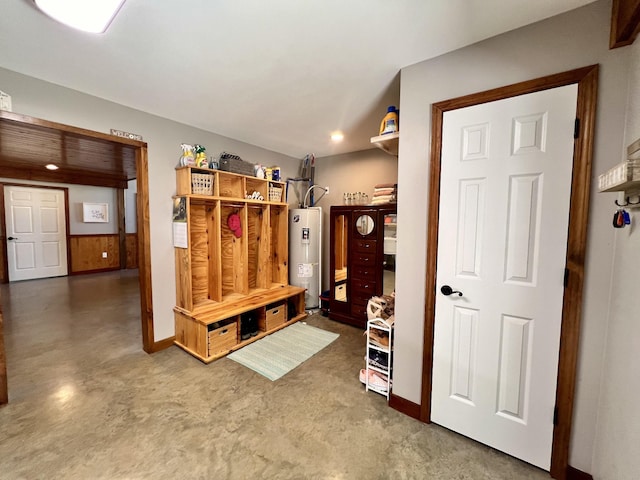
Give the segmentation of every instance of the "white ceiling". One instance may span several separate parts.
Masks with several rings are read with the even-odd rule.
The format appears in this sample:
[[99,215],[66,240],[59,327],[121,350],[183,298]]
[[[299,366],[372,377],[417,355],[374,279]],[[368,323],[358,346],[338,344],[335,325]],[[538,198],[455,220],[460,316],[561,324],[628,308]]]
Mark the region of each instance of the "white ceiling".
[[[318,157],[370,148],[370,137],[376,135],[387,105],[399,103],[399,69],[478,41],[592,2],[593,0],[373,0],[127,0],[106,34],[94,36],[66,28],[40,13],[30,0],[0,0],[0,66],[5,68],[298,158],[313,152]],[[335,130],[345,131],[345,141],[332,145],[328,135]]]

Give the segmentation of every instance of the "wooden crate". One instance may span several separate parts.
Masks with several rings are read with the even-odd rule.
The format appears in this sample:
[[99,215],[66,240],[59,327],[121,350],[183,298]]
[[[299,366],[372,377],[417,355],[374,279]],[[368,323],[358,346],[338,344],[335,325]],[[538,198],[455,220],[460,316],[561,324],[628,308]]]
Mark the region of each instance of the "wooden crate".
[[208,331],[208,355],[211,356],[230,351],[237,343],[237,322],[232,322],[218,327],[215,323],[209,327],[217,327]]
[[285,323],[286,315],[286,303],[279,303],[266,306],[266,313],[264,319],[260,318],[259,321],[259,327],[261,331],[269,331]]

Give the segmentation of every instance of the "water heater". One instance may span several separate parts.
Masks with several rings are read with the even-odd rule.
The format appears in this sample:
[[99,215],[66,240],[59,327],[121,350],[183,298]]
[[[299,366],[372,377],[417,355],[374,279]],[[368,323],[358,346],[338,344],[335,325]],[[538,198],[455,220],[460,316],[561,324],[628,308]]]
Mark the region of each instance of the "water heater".
[[305,309],[319,308],[320,304],[321,284],[321,254],[322,224],[322,211],[320,207],[309,207],[309,208],[289,210],[289,284],[305,288]]

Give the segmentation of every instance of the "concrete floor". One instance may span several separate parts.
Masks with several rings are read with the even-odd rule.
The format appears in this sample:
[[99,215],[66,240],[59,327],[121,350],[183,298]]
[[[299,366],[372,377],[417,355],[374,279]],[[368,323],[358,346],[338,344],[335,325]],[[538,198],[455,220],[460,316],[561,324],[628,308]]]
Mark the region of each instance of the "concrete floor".
[[207,366],[175,346],[150,356],[141,350],[137,272],[132,271],[21,282],[1,287],[8,363],[9,404],[0,408],[0,479],[366,479],[547,479],[547,473],[437,426],[423,424],[387,407],[385,397],[365,391],[358,378],[365,350],[362,331],[314,314],[307,323],[341,334],[336,341],[275,383],[224,357]]

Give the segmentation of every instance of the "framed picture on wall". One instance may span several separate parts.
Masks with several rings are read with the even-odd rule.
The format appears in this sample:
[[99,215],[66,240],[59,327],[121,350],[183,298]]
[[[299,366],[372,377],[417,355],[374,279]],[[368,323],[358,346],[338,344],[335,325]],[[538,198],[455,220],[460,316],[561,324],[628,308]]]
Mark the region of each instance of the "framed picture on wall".
[[83,223],[109,223],[108,214],[108,203],[89,203],[83,202]]

